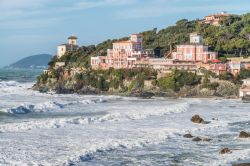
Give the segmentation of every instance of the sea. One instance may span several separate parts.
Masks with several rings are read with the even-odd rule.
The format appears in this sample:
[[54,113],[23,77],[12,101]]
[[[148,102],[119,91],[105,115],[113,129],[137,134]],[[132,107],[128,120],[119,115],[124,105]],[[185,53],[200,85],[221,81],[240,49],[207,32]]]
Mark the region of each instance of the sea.
[[[230,166],[235,163],[250,162],[250,139],[239,139],[240,131],[250,131],[250,103],[244,103],[239,99],[229,99],[213,98],[209,99],[193,98],[182,98],[178,99],[158,98],[146,99],[116,96],[84,95],[70,94],[40,93],[31,89],[35,82],[36,78],[42,71],[34,70],[0,69],[0,166],[102,166],[224,166]],[[190,121],[191,117],[197,114],[211,123],[207,124],[195,124]],[[204,141],[196,142],[189,138],[184,138],[183,135],[188,133],[203,138],[213,139],[208,142]],[[221,155],[220,150],[227,147],[232,149],[232,153]]]

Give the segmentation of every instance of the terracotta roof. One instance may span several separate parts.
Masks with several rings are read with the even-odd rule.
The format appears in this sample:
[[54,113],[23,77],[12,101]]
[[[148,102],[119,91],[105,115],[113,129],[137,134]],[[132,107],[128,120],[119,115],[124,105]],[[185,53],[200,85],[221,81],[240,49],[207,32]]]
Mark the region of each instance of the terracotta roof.
[[211,59],[211,62],[215,63],[219,63],[223,62],[217,59],[213,59],[212,61]]
[[116,43],[114,44],[121,43],[134,43],[131,41],[118,41],[113,43]]
[[75,36],[71,36],[69,37],[67,38],[69,39],[79,39]]

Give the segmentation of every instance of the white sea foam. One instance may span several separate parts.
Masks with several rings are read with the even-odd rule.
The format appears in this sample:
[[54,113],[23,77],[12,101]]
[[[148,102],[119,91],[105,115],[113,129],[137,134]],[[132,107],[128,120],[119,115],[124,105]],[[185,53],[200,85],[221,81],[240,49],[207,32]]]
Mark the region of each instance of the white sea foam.
[[[111,122],[116,121],[116,122],[121,121],[127,121],[145,119],[152,116],[162,116],[167,115],[173,113],[181,113],[187,111],[189,107],[189,103],[184,103],[180,104],[175,104],[171,106],[165,107],[166,106],[161,106],[150,108],[137,107],[137,108],[132,107],[130,110],[123,111],[119,110],[115,110],[107,112],[103,115],[91,116],[82,116],[70,118],[43,119],[31,119],[28,121],[0,125],[0,131],[5,132],[22,132],[27,130],[45,128],[59,128],[67,126],[69,124],[79,125],[83,125],[97,123]],[[16,107],[18,108],[8,110],[9,113],[18,114],[23,114],[33,112],[42,112],[57,108],[64,108],[62,103],[59,104],[54,102],[48,102],[41,105],[31,105]],[[84,100],[84,102],[80,101],[80,103],[88,104],[90,103],[103,102],[103,100]],[[63,105],[68,104],[67,102]]]
[[[1,146],[0,159],[0,165],[60,165],[72,163],[79,164],[89,157],[97,155],[95,152],[104,150],[109,156],[109,150],[119,149],[120,150],[126,149],[125,153],[131,153],[133,157],[133,151],[139,148],[143,154],[147,154],[149,146],[156,147],[154,153],[160,153],[161,146],[165,145],[164,154],[169,153],[175,159],[176,155],[180,155],[184,151],[192,152],[193,156],[186,158],[180,158],[180,163],[184,163],[188,165],[219,165],[226,166],[240,159],[248,159],[250,154],[249,149],[249,142],[244,140],[236,139],[238,135],[238,130],[247,129],[237,124],[249,121],[250,115],[248,110],[250,105],[240,103],[239,100],[188,99],[172,100],[168,100],[163,98],[148,100],[115,96],[81,96],[74,94],[69,95],[49,94],[42,94],[28,89],[33,84],[20,84],[16,82],[0,82],[0,108],[14,115],[4,121],[0,121],[0,142]],[[181,136],[189,131],[195,136],[205,137],[214,139],[210,142],[194,142]],[[191,123],[190,119],[194,114],[198,114],[211,123],[206,125]],[[235,150],[232,154],[224,155],[219,155],[219,150],[225,146],[232,147],[239,147],[239,150]],[[148,165],[155,163],[154,158],[154,154],[147,159]],[[22,113],[31,113],[36,111],[36,114],[16,115]],[[131,161],[132,165],[144,165],[136,162]],[[112,158],[117,154],[111,152]],[[28,115],[39,115],[36,118]],[[168,158],[170,165],[175,162],[171,163],[171,158]],[[207,159],[201,160],[205,155]],[[51,115],[61,115],[59,116],[50,116]],[[101,158],[103,161],[107,158]],[[202,153],[198,150],[202,149]]]

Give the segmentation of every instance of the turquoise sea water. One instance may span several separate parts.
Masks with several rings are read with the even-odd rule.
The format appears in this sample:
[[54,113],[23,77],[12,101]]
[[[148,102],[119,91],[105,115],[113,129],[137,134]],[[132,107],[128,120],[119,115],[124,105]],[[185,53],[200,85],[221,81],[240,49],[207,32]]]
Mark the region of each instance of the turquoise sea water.
[[0,81],[9,81],[26,82],[33,82],[37,79],[35,78],[40,75],[42,71],[43,70],[37,69],[0,69]]

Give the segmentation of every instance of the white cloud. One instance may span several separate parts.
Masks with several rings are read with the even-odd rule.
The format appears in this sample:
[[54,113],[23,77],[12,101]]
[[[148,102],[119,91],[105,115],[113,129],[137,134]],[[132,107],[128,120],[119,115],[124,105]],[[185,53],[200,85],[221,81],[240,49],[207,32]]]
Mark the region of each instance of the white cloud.
[[[152,2],[145,5],[145,4],[140,6],[136,6],[133,8],[116,11],[117,19],[134,19],[143,18],[158,17],[167,15],[172,14],[177,14],[181,15],[184,13],[197,13],[206,11],[210,13],[211,14],[212,13],[224,11],[245,11],[249,10],[249,6],[242,4],[235,5],[233,4],[207,4],[204,6],[200,6],[199,4],[193,5],[179,6],[175,4],[165,3],[169,0],[157,0],[155,2],[157,1],[157,3],[153,3]],[[175,2],[180,1],[182,0],[175,0]],[[193,0],[188,0],[191,1]]]

